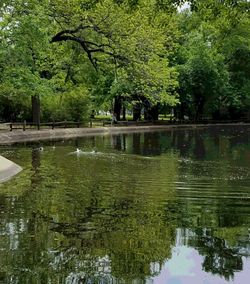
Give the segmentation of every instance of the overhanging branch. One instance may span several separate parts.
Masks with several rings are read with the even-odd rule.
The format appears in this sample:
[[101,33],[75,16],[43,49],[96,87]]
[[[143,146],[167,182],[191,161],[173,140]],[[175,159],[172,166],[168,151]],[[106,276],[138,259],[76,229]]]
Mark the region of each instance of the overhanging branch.
[[[116,59],[129,62],[128,61],[128,60],[125,56],[117,54],[113,51],[110,51],[114,48],[109,44],[98,44],[94,42],[87,40],[83,37],[76,36],[77,33],[83,30],[91,28],[92,29],[99,34],[100,30],[95,27],[97,26],[84,25],[80,24],[77,28],[73,30],[69,30],[69,29],[58,32],[51,40],[51,42],[70,41],[76,42],[80,44],[84,51],[87,55],[89,60],[95,69],[97,70],[97,62],[96,58],[93,58],[93,54],[100,53],[108,55]],[[103,32],[102,35],[104,35]]]

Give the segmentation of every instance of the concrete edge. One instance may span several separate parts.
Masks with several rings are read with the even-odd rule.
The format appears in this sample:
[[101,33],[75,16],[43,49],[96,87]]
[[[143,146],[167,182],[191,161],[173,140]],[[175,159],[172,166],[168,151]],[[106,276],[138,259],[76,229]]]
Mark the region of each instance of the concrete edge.
[[14,143],[28,142],[49,140],[66,139],[89,136],[104,135],[108,135],[124,133],[146,132],[153,131],[158,131],[176,129],[191,129],[212,127],[219,126],[250,126],[250,123],[238,124],[240,123],[234,123],[230,124],[209,124],[205,125],[199,124],[168,125],[161,125],[139,126],[108,127],[92,128],[78,128],[56,129],[53,130],[49,129],[37,131],[38,130],[26,130],[28,131],[17,130],[12,132],[8,132],[0,133],[0,145],[10,145]]
[[123,133],[145,132],[148,131],[157,131],[171,129],[174,127],[165,125],[163,126],[143,126],[113,127],[89,128],[75,128],[47,130],[41,130],[37,131],[37,130],[26,131],[18,130],[11,132],[0,133],[0,145],[10,145],[14,143],[28,142],[37,141],[52,140],[63,139],[67,139],[79,137],[93,136],[102,135],[109,135]]
[[0,157],[0,183],[4,182],[10,179],[14,176],[18,174],[18,173],[22,171],[22,168],[18,165],[11,161],[1,156]]

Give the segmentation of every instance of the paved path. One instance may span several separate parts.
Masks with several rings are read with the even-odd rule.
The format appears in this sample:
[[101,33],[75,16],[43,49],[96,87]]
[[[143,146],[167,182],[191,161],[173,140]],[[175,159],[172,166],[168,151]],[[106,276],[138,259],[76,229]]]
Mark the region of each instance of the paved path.
[[19,142],[34,141],[46,140],[65,139],[69,138],[89,136],[102,135],[114,134],[123,133],[129,133],[147,131],[170,129],[170,126],[164,126],[139,126],[117,127],[111,127],[89,128],[73,128],[59,129],[33,130],[28,130],[24,131],[20,130],[15,130],[11,132],[3,131],[5,132],[0,132],[0,145],[6,145],[15,143]]
[[250,126],[250,124],[245,123],[241,124],[233,124],[199,125],[192,124],[180,125],[162,125],[140,126],[127,126],[121,127],[117,126],[113,127],[87,128],[76,128],[58,129],[34,130],[28,130],[24,131],[20,130],[15,130],[11,132],[7,131],[0,131],[0,145],[9,145],[14,143],[30,141],[50,140],[61,139],[67,139],[77,137],[91,136],[100,135],[117,134],[122,133],[130,133],[150,131],[170,130],[174,128],[201,128],[213,126],[235,126],[244,125]]

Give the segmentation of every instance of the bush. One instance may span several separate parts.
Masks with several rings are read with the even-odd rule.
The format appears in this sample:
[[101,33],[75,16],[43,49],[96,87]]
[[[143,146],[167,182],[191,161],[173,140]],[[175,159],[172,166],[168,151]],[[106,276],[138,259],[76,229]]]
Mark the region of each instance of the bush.
[[7,121],[5,122],[14,121],[18,121],[29,120],[31,117],[31,101],[30,97],[20,93],[16,90],[12,88],[9,86],[1,85],[0,88],[0,121]]
[[90,114],[91,107],[89,98],[88,93],[88,89],[80,87],[76,87],[67,93],[59,94],[52,96],[46,96],[42,97],[41,102],[41,117],[43,121],[61,121],[65,120],[70,121],[83,121],[89,118]]

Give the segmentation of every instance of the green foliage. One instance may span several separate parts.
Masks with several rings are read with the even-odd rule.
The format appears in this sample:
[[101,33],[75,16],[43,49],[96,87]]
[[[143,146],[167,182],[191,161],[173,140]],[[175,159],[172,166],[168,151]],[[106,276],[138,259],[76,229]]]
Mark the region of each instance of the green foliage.
[[192,118],[196,120],[202,118],[205,111],[207,115],[211,115],[219,106],[223,100],[225,104],[227,99],[229,99],[227,91],[228,83],[228,73],[223,62],[223,58],[216,50],[212,48],[208,42],[204,42],[204,40],[198,33],[194,33],[183,48],[183,55],[181,59],[184,63],[179,66],[181,86],[180,90],[182,102],[186,104],[187,109],[186,110],[187,114]]
[[229,1],[197,1],[195,12],[185,11],[179,15],[179,26],[182,30],[181,45],[177,53],[177,59],[175,63],[179,64],[178,69],[180,73],[180,97],[181,105],[179,108],[179,116],[182,118],[184,114],[188,115],[192,118],[199,119],[203,116],[217,118],[238,118],[244,115],[248,108],[248,103],[250,97],[248,67],[249,69],[248,54],[250,45],[249,38],[249,17],[247,7],[243,8],[242,4],[247,1],[235,1],[235,6]]
[[63,101],[65,111],[68,115],[68,120],[79,121],[81,121],[89,117],[89,112],[90,108],[88,94],[86,90],[79,87],[70,91],[65,97]]
[[[44,119],[65,117],[74,119],[79,118],[79,113],[84,113],[84,117],[88,117],[89,109],[84,108],[90,103],[82,102],[81,89],[95,109],[110,109],[117,97],[125,107],[139,105],[144,108],[164,105],[168,108],[177,106],[181,118],[185,113],[194,119],[205,117],[227,117],[231,114],[240,116],[249,109],[249,69],[250,39],[249,1],[194,1],[189,1],[191,10],[179,12],[178,8],[186,1],[178,0],[105,0],[85,1],[43,0],[18,1],[6,0],[1,2],[0,11],[0,69],[1,73],[0,84],[1,119],[10,120],[10,108],[18,119],[32,119],[29,109],[30,97],[37,96],[41,98],[43,106],[42,114]],[[75,104],[77,94],[79,94],[79,104]],[[63,108],[61,97],[68,106]],[[82,104],[82,111],[78,110]]]
[[62,94],[52,96],[48,95],[43,97],[41,101],[42,103],[42,119],[45,121],[83,121],[89,118],[91,106],[89,97],[88,92],[84,87],[80,87],[75,87],[69,88],[69,90]]

